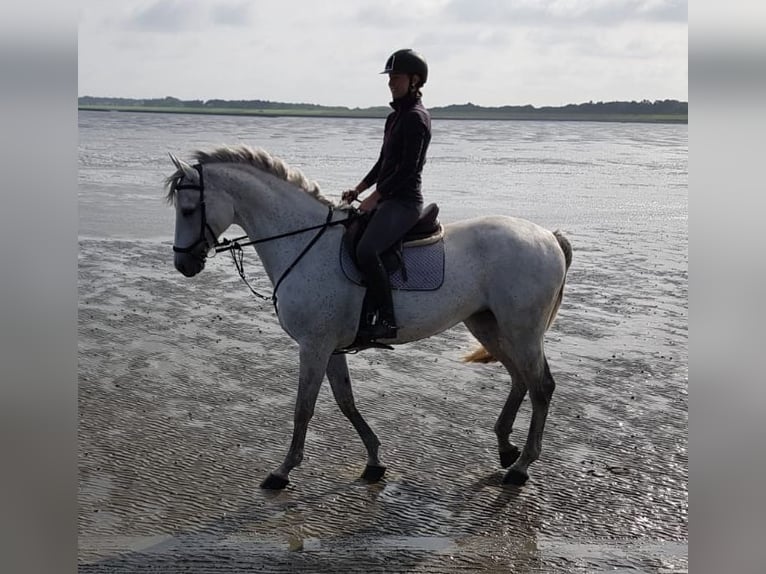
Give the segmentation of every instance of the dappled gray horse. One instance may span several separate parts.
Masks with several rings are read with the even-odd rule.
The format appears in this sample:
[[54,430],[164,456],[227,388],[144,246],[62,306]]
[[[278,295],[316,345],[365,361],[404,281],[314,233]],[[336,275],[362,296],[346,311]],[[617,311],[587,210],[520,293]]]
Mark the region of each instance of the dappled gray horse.
[[[284,462],[266,477],[261,486],[270,490],[286,487],[290,471],[302,462],[306,432],[325,373],[339,407],[358,432],[369,454],[363,477],[372,482],[380,479],[386,470],[378,458],[379,440],[355,406],[346,356],[336,352],[354,342],[366,289],[349,281],[340,269],[339,252],[344,230],[340,222],[348,218],[352,210],[335,206],[321,195],[317,185],[265,151],[242,145],[193,154],[198,164],[192,166],[170,155],[177,171],[167,179],[168,199],[176,208],[174,251],[176,268],[188,278],[203,270],[208,251],[221,245],[217,238],[234,223],[246,231],[274,288],[274,301],[281,327],[299,344],[299,375],[292,441]],[[445,273],[442,287],[433,291],[394,291],[393,296],[399,328],[397,339],[384,341],[396,345],[430,337],[463,322],[483,346],[467,360],[481,361],[497,360],[508,370],[512,381],[510,392],[495,425],[501,464],[508,469],[503,481],[520,485],[528,479],[528,466],[539,457],[544,426],[555,385],[544,354],[544,334],[553,321],[562,300],[567,270],[571,261],[571,245],[561,233],[548,231],[529,221],[510,217],[492,216],[444,225]],[[533,409],[527,440],[521,452],[509,439],[516,413],[528,391]]]

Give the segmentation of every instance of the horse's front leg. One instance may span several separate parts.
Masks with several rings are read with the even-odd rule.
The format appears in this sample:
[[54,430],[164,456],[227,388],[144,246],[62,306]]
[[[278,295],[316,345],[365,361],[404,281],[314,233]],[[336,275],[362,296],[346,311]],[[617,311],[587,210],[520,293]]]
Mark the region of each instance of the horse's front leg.
[[346,355],[332,355],[328,365],[327,375],[336,401],[340,409],[354,427],[365,445],[368,457],[366,467],[362,475],[362,479],[372,482],[377,482],[383,477],[386,467],[381,464],[378,457],[379,440],[357,409],[355,404],[347,362]]
[[300,464],[303,458],[305,441],[308,425],[313,415],[318,394],[327,367],[330,351],[318,351],[312,346],[301,345],[300,354],[299,382],[295,408],[293,434],[291,444],[284,462],[261,483],[261,488],[268,489],[284,489],[289,482],[289,474],[292,469]]

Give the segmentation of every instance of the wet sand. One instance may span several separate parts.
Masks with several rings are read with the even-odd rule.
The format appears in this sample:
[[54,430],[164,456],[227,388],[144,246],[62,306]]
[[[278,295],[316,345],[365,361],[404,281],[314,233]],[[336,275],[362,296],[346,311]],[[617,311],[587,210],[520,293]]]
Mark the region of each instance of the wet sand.
[[[688,568],[688,458],[687,277],[685,253],[670,253],[661,239],[640,253],[623,247],[625,240],[568,234],[575,251],[563,305],[546,341],[546,351],[557,387],[549,414],[541,459],[530,468],[530,480],[523,488],[503,485],[492,427],[507,395],[509,376],[499,365],[464,365],[459,359],[476,344],[463,326],[395,351],[368,351],[348,357],[358,406],[381,440],[381,458],[389,468],[383,481],[372,486],[358,480],[367,458],[362,443],[334,403],[327,383],[323,386],[309,430],[304,463],[293,471],[288,489],[275,493],[260,490],[259,483],[283,458],[290,441],[297,376],[297,346],[281,331],[270,303],[258,302],[240,281],[228,257],[218,256],[198,278],[185,279],[172,268],[172,250],[168,243],[81,239],[79,257],[79,568],[81,572],[551,572],[685,572]],[[270,293],[254,252],[245,267],[257,287]],[[525,399],[513,435],[518,444],[525,438],[531,409]]]

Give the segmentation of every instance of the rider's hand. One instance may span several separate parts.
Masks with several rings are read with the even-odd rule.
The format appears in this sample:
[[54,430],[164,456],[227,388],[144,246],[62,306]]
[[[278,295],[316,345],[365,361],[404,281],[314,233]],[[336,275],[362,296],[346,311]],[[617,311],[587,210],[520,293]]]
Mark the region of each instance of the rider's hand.
[[358,198],[359,192],[357,189],[351,189],[346,191],[342,195],[342,200],[350,204]]

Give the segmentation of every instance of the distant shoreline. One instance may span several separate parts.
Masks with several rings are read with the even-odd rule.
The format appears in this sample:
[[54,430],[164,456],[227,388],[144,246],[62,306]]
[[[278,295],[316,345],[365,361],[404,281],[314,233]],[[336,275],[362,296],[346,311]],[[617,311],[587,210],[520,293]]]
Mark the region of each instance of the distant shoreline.
[[[557,108],[523,110],[496,108],[484,108],[477,106],[452,106],[444,108],[431,108],[432,119],[471,120],[531,121],[565,121],[663,123],[688,124],[688,113],[625,113],[595,112]],[[87,104],[79,103],[78,111],[115,112],[157,113],[269,117],[353,118],[372,119],[384,118],[391,110],[385,107],[361,109],[337,108],[325,108],[317,106],[302,108],[297,106],[260,108],[173,106],[153,106],[134,104],[123,105],[105,104]]]

